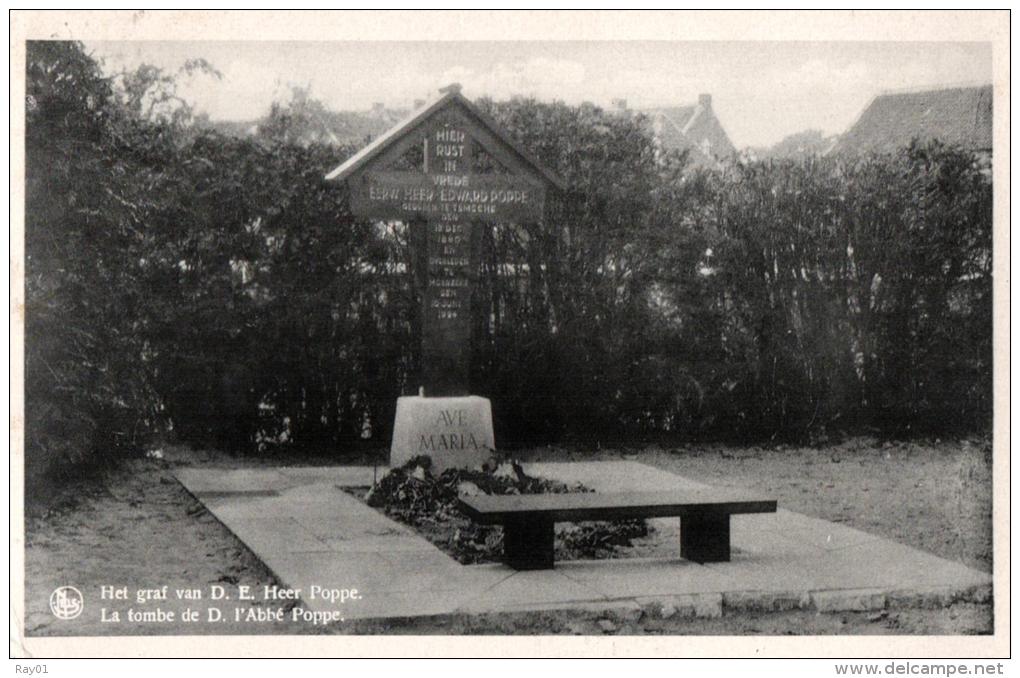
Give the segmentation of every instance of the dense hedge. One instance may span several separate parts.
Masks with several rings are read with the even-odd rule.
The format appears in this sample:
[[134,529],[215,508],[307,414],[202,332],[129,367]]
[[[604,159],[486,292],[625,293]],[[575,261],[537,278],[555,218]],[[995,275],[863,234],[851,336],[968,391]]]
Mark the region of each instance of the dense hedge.
[[[479,104],[567,181],[571,190],[550,202],[547,222],[486,227],[474,305],[473,390],[493,399],[501,443],[666,434],[695,438],[804,439],[825,433],[872,429],[895,433],[965,431],[987,428],[991,415],[991,183],[974,157],[950,147],[911,147],[891,156],[775,163],[736,163],[722,171],[693,171],[678,157],[658,157],[645,121],[582,107],[517,100]],[[405,226],[353,220],[343,188],[323,182],[322,174],[355,150],[299,143],[313,101],[275,107],[257,136],[239,140],[200,130],[173,92],[173,80],[150,68],[111,82],[76,43],[29,44],[26,149],[26,450],[30,473],[56,462],[111,457],[167,433],[190,443],[248,450],[281,444],[316,451],[386,443],[396,397],[417,387],[420,297]]]

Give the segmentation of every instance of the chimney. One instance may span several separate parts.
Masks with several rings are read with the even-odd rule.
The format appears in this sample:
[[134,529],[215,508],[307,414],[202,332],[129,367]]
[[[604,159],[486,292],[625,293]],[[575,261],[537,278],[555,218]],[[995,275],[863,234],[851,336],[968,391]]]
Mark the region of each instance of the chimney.
[[384,112],[385,108],[384,103],[380,102],[375,102],[372,106],[372,113],[377,114],[375,115],[380,115]]
[[415,99],[414,102],[414,108],[415,110],[420,108],[424,106],[426,100],[422,99]]
[[698,105],[707,110],[710,110],[712,106],[712,98],[711,94],[703,93],[698,96]]

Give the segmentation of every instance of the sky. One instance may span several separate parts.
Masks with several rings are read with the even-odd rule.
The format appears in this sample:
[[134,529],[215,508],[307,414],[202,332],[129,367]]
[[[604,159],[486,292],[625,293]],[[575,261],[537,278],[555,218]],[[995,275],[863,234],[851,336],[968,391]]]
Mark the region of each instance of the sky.
[[205,58],[224,76],[219,81],[202,75],[180,81],[179,91],[200,111],[220,120],[253,120],[265,114],[274,100],[287,100],[291,86],[309,87],[312,95],[334,110],[368,110],[376,101],[394,108],[409,108],[414,100],[431,98],[441,86],[458,81],[469,98],[527,96],[576,104],[585,101],[608,107],[614,99],[625,99],[631,109],[693,104],[701,93],[711,94],[716,114],[737,148],[772,145],[788,135],[812,128],[834,135],[849,128],[874,96],[883,92],[991,83],[992,75],[991,43],[875,42],[670,42],[663,41],[581,42],[86,42],[86,47],[111,72],[147,63],[175,72],[188,58]]

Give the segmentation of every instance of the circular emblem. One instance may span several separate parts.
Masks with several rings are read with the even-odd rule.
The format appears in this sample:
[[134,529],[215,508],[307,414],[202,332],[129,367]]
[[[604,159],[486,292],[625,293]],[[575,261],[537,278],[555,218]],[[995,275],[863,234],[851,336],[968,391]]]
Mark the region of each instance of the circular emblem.
[[76,618],[82,613],[84,605],[83,597],[80,591],[74,587],[70,586],[63,586],[54,590],[50,597],[49,602],[51,610],[58,619],[69,620]]

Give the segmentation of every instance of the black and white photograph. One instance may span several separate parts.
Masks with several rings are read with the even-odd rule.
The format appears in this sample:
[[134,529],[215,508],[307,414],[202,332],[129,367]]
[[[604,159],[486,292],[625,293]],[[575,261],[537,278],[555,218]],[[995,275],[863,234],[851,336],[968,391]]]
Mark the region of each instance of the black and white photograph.
[[[613,656],[652,636],[648,656],[973,657],[969,674],[1002,674],[982,658],[1009,656],[1009,12],[383,12],[24,12],[11,13],[12,159],[11,656],[372,656],[357,639],[392,637],[387,654],[410,656]],[[887,661],[827,665],[825,673],[906,673]]]

